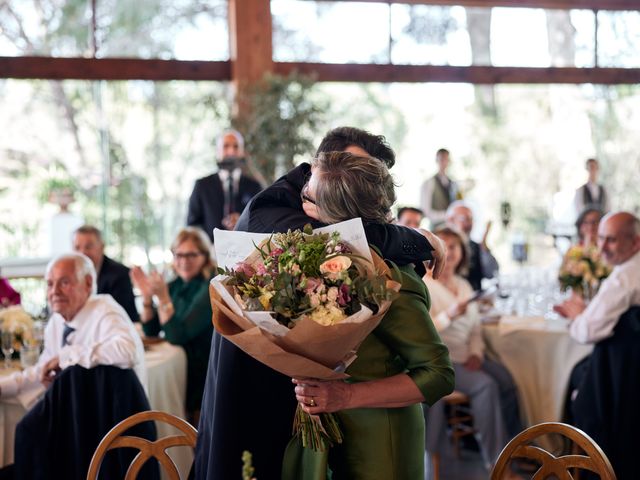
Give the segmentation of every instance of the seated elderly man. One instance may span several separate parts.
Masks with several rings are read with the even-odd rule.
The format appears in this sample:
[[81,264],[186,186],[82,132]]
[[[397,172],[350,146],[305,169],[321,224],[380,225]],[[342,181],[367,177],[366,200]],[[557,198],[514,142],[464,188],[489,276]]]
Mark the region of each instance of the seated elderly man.
[[96,272],[90,258],[78,253],[70,253],[54,258],[46,268],[47,298],[53,313],[45,329],[44,349],[37,364],[22,371],[0,379],[0,395],[4,397],[13,395],[40,382],[48,385],[61,370],[73,365],[78,365],[88,369],[100,365],[108,365],[126,369],[133,368],[142,384],[146,387],[146,372],[143,346],[139,335],[123,308],[108,295],[96,295]]
[[603,281],[598,292],[588,305],[581,297],[575,295],[563,303],[554,307],[557,312],[571,320],[570,335],[580,343],[595,343],[611,336],[619,319],[630,307],[640,305],[640,219],[628,212],[618,212],[609,214],[602,218],[598,228],[598,246],[604,260],[614,267],[609,277]]
[[91,259],[97,272],[97,294],[110,294],[125,310],[131,320],[135,322],[139,321],[139,315],[136,308],[132,285],[129,274],[129,268],[105,255],[103,251],[105,247],[101,231],[96,227],[89,225],[83,225],[74,232],[73,239],[73,250],[83,254]]

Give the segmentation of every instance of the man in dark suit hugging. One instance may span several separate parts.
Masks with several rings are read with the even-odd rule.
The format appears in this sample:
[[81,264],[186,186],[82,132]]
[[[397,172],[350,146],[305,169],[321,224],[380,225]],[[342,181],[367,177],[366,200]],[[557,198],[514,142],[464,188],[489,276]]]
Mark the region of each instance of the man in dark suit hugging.
[[240,214],[252,197],[262,189],[261,185],[252,178],[242,173],[242,167],[244,163],[244,140],[241,134],[235,130],[225,130],[217,141],[218,172],[197,180],[189,201],[187,220],[187,225],[201,227],[213,242],[213,232],[214,228],[233,230]]

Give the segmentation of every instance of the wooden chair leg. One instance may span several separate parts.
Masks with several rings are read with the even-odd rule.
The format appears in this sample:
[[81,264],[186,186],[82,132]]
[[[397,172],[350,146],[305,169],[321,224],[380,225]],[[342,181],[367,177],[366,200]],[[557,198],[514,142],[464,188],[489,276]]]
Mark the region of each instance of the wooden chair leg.
[[435,454],[431,454],[431,463],[433,467],[433,480],[439,480],[439,473],[440,459],[440,455],[437,453],[433,453]]

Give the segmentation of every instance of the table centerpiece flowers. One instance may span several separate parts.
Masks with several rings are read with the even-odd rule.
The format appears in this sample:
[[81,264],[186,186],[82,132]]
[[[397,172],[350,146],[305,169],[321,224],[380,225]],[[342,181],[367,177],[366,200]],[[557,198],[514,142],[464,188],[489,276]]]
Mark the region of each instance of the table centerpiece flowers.
[[569,289],[586,300],[590,300],[597,292],[601,283],[611,272],[611,268],[602,259],[596,246],[587,246],[577,245],[570,248],[567,252],[564,258],[560,269],[558,278],[560,283],[561,288],[564,292]]

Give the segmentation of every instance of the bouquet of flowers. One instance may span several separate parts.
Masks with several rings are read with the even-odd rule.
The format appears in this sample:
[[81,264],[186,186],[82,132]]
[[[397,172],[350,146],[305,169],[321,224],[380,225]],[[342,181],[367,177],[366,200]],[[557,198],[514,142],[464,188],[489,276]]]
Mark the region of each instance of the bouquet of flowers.
[[34,324],[33,320],[29,314],[25,312],[23,308],[19,305],[15,305],[4,309],[0,309],[0,331],[13,333],[14,337],[14,346],[16,353],[20,348],[23,343],[30,342],[33,338],[33,330]]
[[[400,285],[392,280],[389,269],[380,258],[341,239],[339,224],[331,227],[331,232],[312,232],[310,227],[271,236],[252,248],[253,252],[234,266],[220,269],[220,275],[212,280],[210,290],[213,309],[213,322],[217,331],[254,358],[288,376],[329,380],[346,378],[345,369],[355,359],[357,348],[378,324],[386,312]],[[299,406],[294,421],[295,433],[301,435],[303,445],[318,451],[341,441],[341,434],[335,418],[332,414],[309,416]],[[355,237],[365,239],[361,222],[357,218],[360,231]],[[227,232],[226,235],[238,234],[242,238],[241,232]]]
[[588,247],[577,245],[570,248],[565,256],[559,272],[559,280],[562,290],[565,291],[570,288],[576,293],[586,299],[592,299],[598,289],[602,280],[610,274],[611,270],[609,266],[603,262],[595,246]]

